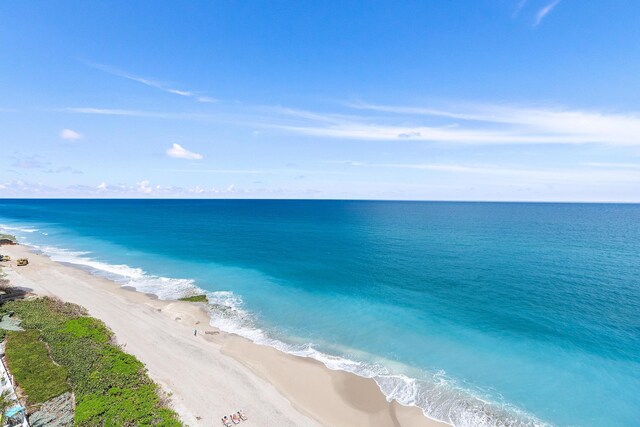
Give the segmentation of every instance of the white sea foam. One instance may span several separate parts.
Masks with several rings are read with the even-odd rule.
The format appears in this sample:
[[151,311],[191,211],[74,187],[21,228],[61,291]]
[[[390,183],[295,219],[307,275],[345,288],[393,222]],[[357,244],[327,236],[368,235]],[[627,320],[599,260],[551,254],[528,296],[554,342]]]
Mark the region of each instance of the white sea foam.
[[48,256],[55,261],[70,264],[84,269],[96,275],[110,279],[121,285],[131,287],[141,292],[155,294],[161,299],[171,300],[179,298],[187,294],[194,293],[197,289],[192,279],[170,278],[147,274],[144,270],[123,264],[110,264],[91,258],[91,252],[73,251],[51,246],[30,245],[36,250]]
[[[389,401],[396,400],[402,405],[420,407],[427,417],[450,423],[457,427],[486,427],[490,426],[509,427],[546,427],[548,424],[518,409],[503,403],[492,403],[483,399],[477,394],[457,384],[442,371],[424,375],[421,380],[390,371],[389,366],[397,365],[396,362],[367,363],[325,353],[318,350],[310,343],[299,345],[290,344],[274,338],[257,326],[253,316],[243,308],[242,298],[230,292],[226,291],[206,292],[211,305],[212,325],[227,332],[237,334],[259,344],[271,346],[281,351],[298,356],[312,358],[321,362],[329,369],[347,371],[366,378],[373,378]],[[358,352],[351,349],[345,349],[343,353],[353,354]]]
[[2,224],[0,224],[0,231],[12,233],[10,232],[20,232],[31,233],[39,231],[39,229],[34,228],[18,227],[10,226]]
[[[92,258],[90,252],[72,251],[51,246],[30,246],[49,256],[52,260],[78,266],[94,274],[111,279],[124,286],[130,286],[141,292],[156,294],[161,299],[169,300],[204,292],[209,300],[212,325],[226,332],[237,334],[259,344],[268,345],[286,353],[318,360],[330,369],[350,372],[363,377],[373,378],[389,402],[395,400],[404,405],[420,407],[426,416],[450,423],[457,427],[480,427],[489,426],[512,427],[540,427],[549,425],[517,409],[504,404],[491,403],[481,398],[479,394],[460,386],[443,372],[426,373],[419,379],[392,372],[389,367],[397,363],[393,362],[367,363],[321,352],[311,343],[295,345],[274,338],[258,326],[255,317],[243,307],[242,298],[230,291],[206,291],[197,287],[192,279],[169,278],[151,275],[141,269],[122,264],[109,264]],[[353,354],[357,352],[351,348],[342,353]]]

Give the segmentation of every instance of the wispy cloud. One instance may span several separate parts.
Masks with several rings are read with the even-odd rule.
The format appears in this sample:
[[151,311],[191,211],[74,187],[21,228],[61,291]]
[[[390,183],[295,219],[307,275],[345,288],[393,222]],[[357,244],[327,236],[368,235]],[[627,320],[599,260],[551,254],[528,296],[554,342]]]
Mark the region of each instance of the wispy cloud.
[[581,165],[592,167],[600,168],[619,169],[640,169],[640,163],[628,163],[606,162],[586,162]]
[[155,80],[135,75],[112,66],[90,62],[82,61],[86,65],[112,75],[126,79],[175,95],[192,98],[203,103],[211,103],[216,102],[216,99],[207,95],[197,92],[189,90],[178,89],[164,83],[159,82]]
[[23,170],[29,174],[33,173],[35,171],[53,174],[61,174],[65,173],[78,174],[82,174],[82,172],[69,166],[55,166],[49,161],[38,155],[28,155],[26,156],[13,156],[11,167],[15,168],[14,173],[21,174],[20,170]]
[[559,4],[561,0],[554,0],[539,10],[536,15],[534,23],[534,26],[538,26],[547,15]]
[[167,114],[163,113],[143,111],[138,110],[116,109],[111,109],[88,107],[68,107],[59,110],[61,111],[85,114],[107,115],[120,116],[142,117],[146,117],[169,118]]
[[281,107],[255,107],[247,106],[236,112],[211,114],[154,112],[134,110],[84,107],[65,108],[61,111],[89,114],[187,120],[218,121],[239,126],[267,129],[316,137],[372,141],[418,141],[467,144],[602,144],[624,146],[640,146],[640,114],[635,112],[619,113],[581,110],[553,107],[525,107],[514,105],[486,104],[462,104],[444,108],[380,105],[361,102],[345,104],[353,114],[308,111]]
[[213,103],[217,102],[217,99],[207,96],[199,95],[197,96],[196,97],[197,101],[201,102],[202,103]]
[[483,165],[439,163],[378,163],[352,162],[352,165],[357,167],[419,170],[457,174],[495,176],[501,178],[513,179],[530,183],[557,183],[561,182],[584,183],[640,183],[640,174],[635,172],[606,170],[596,171],[586,168],[564,169],[534,169],[516,166],[508,167],[497,165]]
[[120,109],[85,107],[67,107],[65,108],[55,110],[58,111],[73,113],[97,115],[113,116],[136,117],[145,118],[166,119],[189,120],[210,120],[216,117],[209,114],[193,113],[168,112],[148,111],[138,110]]
[[42,169],[48,167],[50,164],[50,162],[44,160],[37,155],[21,156],[14,156],[13,159],[12,167],[20,169]]
[[395,134],[397,139],[404,135],[409,139],[477,143],[559,143],[582,144],[593,143],[635,146],[640,145],[640,113],[605,113],[594,111],[573,110],[557,108],[536,108],[505,105],[480,105],[441,109],[418,107],[390,106],[360,103],[348,105],[353,108],[393,114],[405,123],[410,120],[419,121],[421,117],[432,122],[442,119],[439,126],[381,126],[368,123],[347,126],[343,125],[326,129],[326,134],[360,134],[371,139],[387,139]]
[[61,166],[63,167],[58,167],[46,170],[47,173],[52,173],[56,174],[69,173],[76,175],[81,175],[84,173],[81,171],[76,169],[69,166]]
[[299,176],[298,174],[327,176],[338,175],[345,175],[345,171],[340,171],[321,169],[305,169],[285,167],[285,168],[244,169],[202,169],[198,168],[182,169],[158,169],[163,172],[182,173],[197,174],[230,175],[279,175],[290,176],[294,175]]
[[69,141],[75,141],[79,140],[83,138],[83,135],[78,132],[71,129],[63,129],[60,133],[59,135],[61,139]]
[[174,143],[170,148],[166,150],[166,154],[170,157],[183,159],[194,160],[201,160],[204,156],[201,154],[190,151],[180,145],[181,144]]
[[161,169],[162,171],[167,172],[192,173],[215,174],[263,174],[268,172],[260,169]]

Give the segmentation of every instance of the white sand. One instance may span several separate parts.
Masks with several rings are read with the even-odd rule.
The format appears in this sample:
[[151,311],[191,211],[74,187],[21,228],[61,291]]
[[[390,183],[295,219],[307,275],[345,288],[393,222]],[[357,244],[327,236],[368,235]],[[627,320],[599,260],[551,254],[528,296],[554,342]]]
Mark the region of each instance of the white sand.
[[[221,332],[209,325],[209,318],[203,304],[183,302],[161,301],[151,296],[124,289],[115,283],[92,275],[79,269],[52,261],[47,257],[31,253],[25,246],[2,246],[2,251],[13,258],[28,257],[31,263],[25,267],[16,267],[14,262],[2,264],[14,286],[30,288],[35,294],[52,296],[86,307],[91,315],[102,320],[113,330],[119,344],[146,364],[150,377],[172,394],[173,406],[187,425],[194,426],[222,425],[219,418],[242,408],[250,420],[240,425],[271,426],[389,426],[428,427],[448,425],[425,418],[420,409],[387,402],[374,381],[341,371],[331,371],[316,360],[289,355],[269,347],[257,345],[243,338]],[[195,327],[199,335],[194,336]]]

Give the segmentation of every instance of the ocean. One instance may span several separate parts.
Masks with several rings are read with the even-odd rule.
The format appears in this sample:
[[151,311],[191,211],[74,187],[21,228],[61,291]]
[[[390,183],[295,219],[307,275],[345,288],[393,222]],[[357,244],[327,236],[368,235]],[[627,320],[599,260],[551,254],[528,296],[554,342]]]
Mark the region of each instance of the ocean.
[[205,291],[211,301],[212,324],[291,353],[318,359],[332,369],[341,369],[374,378],[386,395],[402,403],[420,406],[428,416],[462,426],[640,426],[640,205],[605,204],[483,203],[352,201],[196,200],[0,200],[0,231],[16,234],[23,242],[54,258],[167,300]]

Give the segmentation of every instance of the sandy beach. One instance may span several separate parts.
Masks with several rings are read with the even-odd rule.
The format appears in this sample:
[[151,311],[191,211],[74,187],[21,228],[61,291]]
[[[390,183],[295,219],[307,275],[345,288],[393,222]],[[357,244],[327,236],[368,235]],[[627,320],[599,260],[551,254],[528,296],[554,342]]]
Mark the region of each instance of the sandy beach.
[[372,379],[362,378],[350,373],[330,370],[316,360],[289,355],[267,346],[258,345],[236,335],[224,333],[209,325],[209,317],[204,304],[175,301],[162,301],[152,296],[126,289],[115,283],[74,267],[55,262],[45,256],[32,253],[26,246],[2,246],[2,252],[10,255],[13,260],[27,256],[31,262],[25,267],[16,267],[14,262],[2,264],[13,285],[28,288],[35,294],[53,296],[86,307],[91,315],[102,320],[114,331],[119,344],[146,364],[150,376],[170,394],[173,406],[189,426],[221,425],[220,418],[241,408],[250,419],[245,425],[268,426],[386,426],[431,427],[449,425],[426,418],[419,408],[403,406],[395,402],[388,402]]

